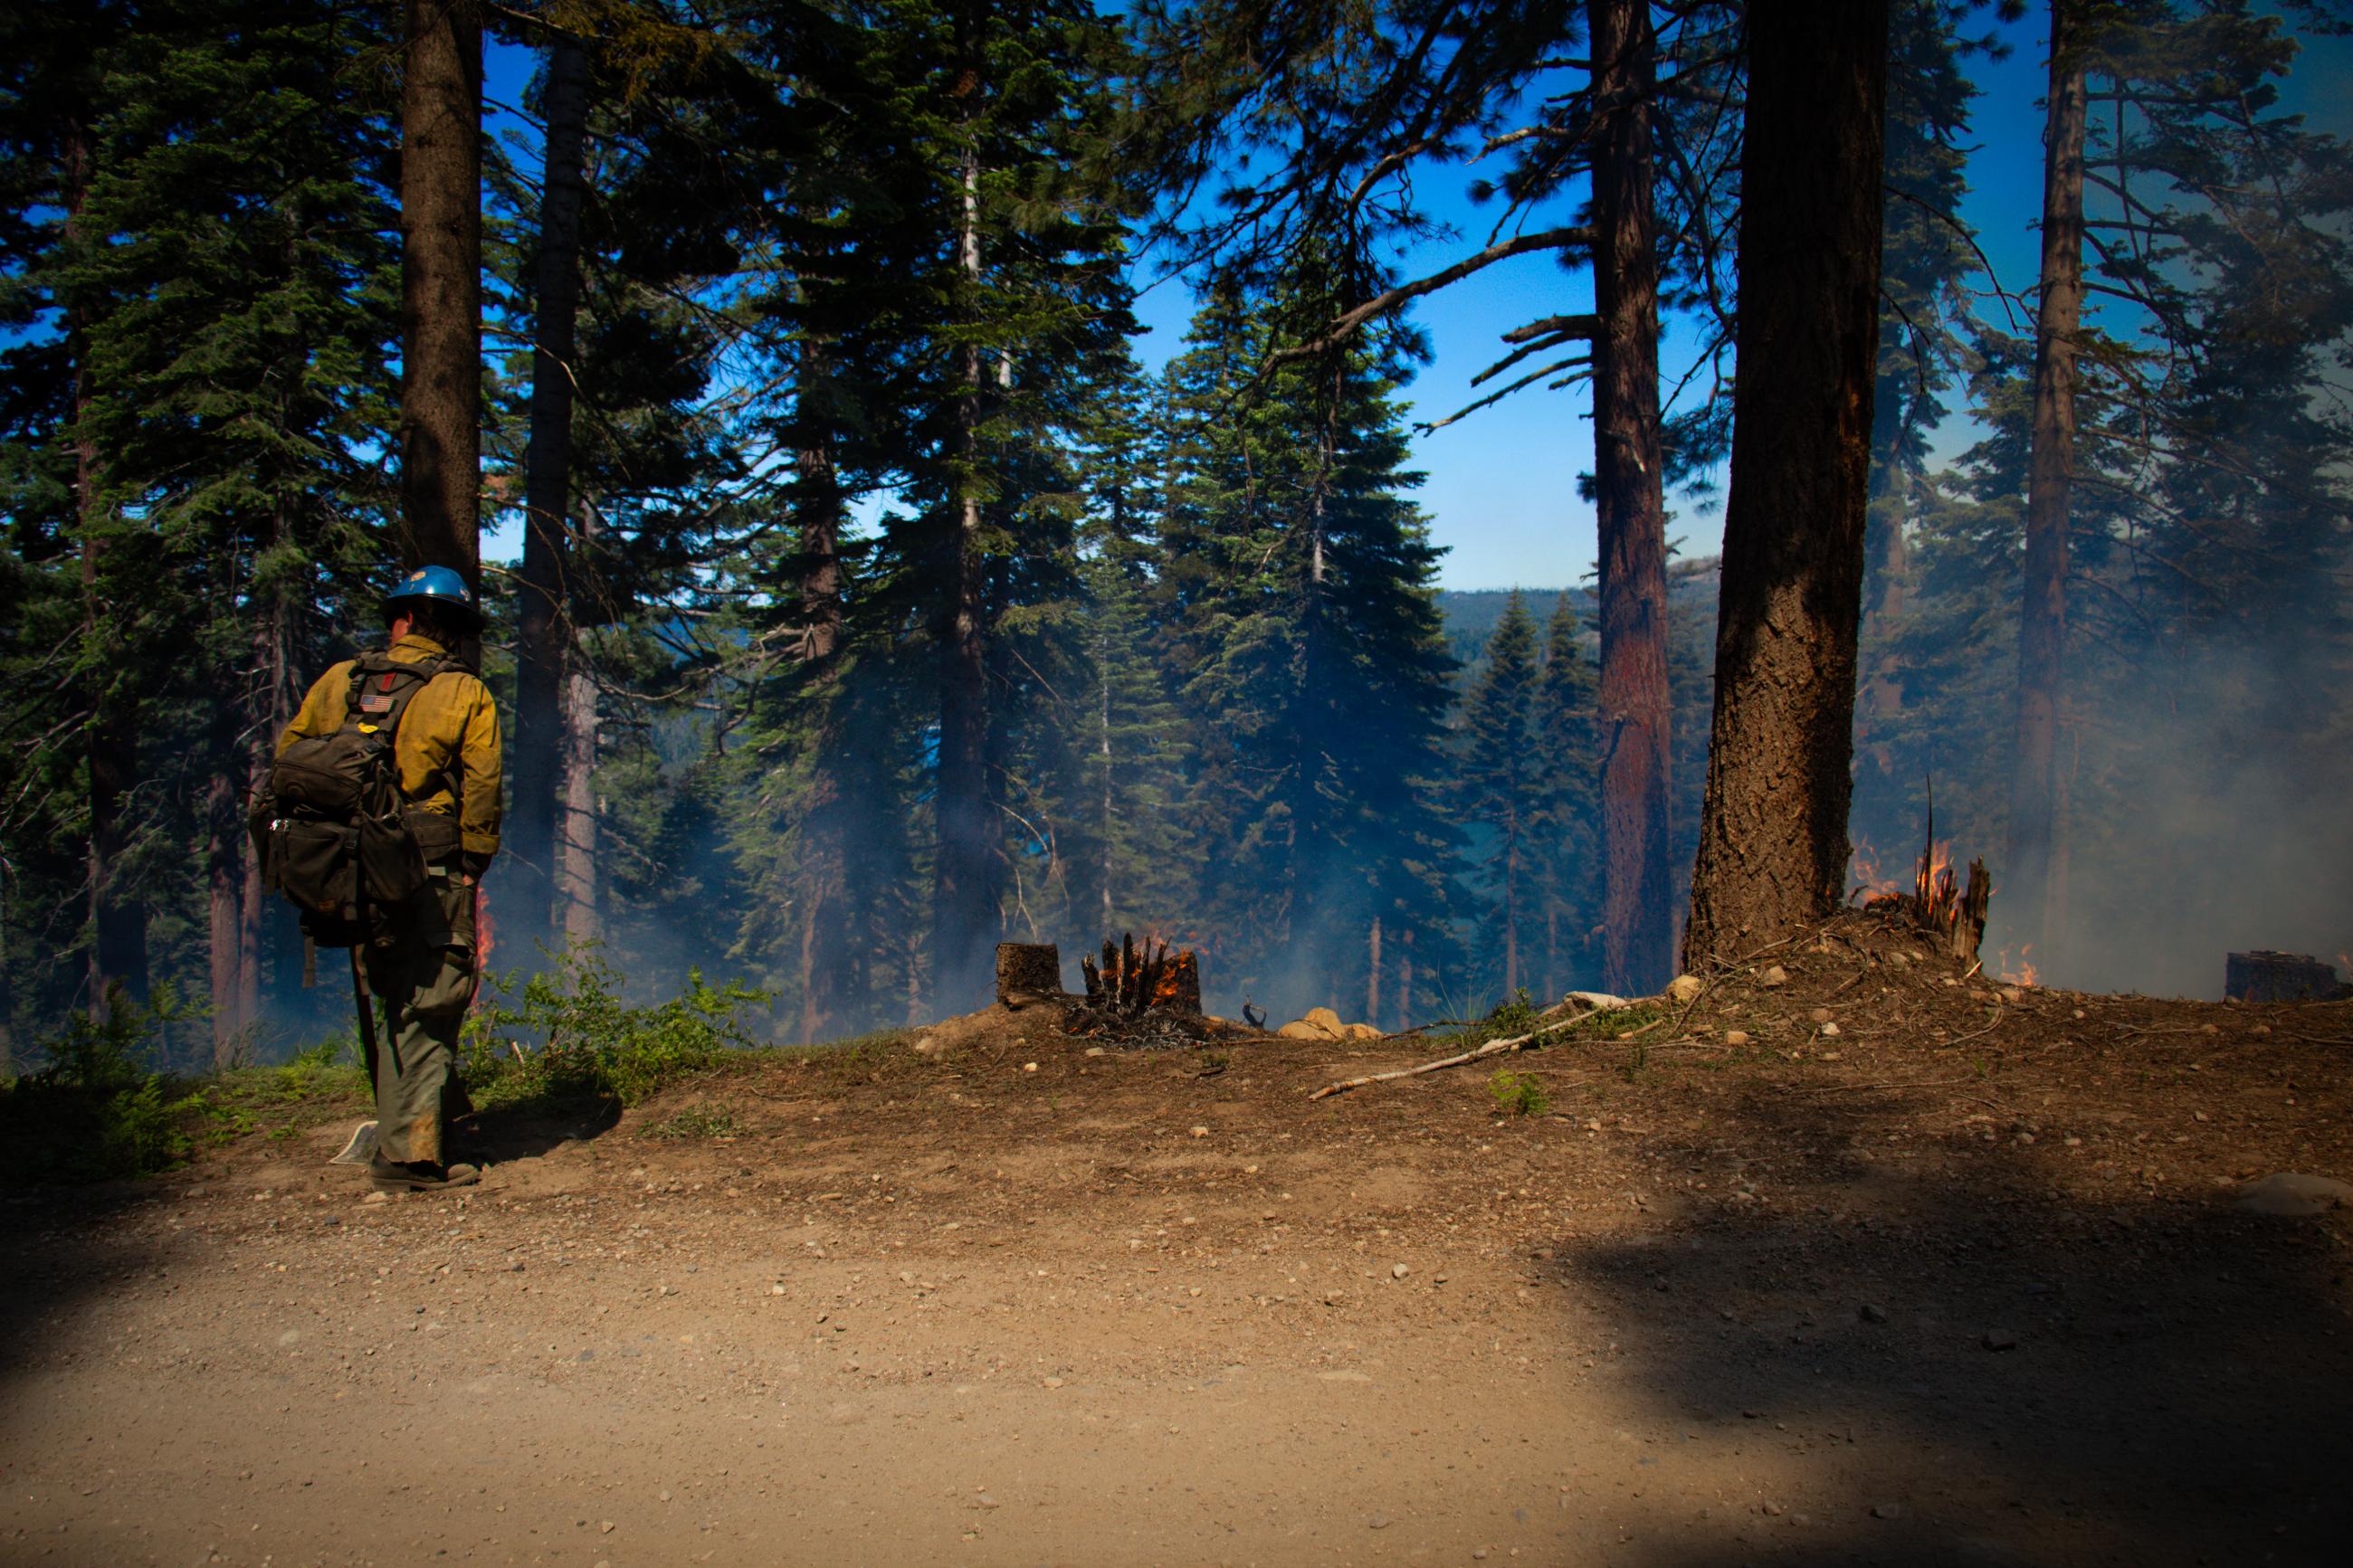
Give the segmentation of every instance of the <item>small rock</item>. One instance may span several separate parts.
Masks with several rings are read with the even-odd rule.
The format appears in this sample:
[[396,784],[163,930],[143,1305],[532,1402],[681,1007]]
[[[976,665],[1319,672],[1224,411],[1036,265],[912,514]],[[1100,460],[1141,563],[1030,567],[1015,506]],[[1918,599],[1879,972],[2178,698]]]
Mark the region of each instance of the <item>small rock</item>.
[[1402,1279],[1408,1277],[1410,1272],[1409,1267],[1402,1263],[1393,1265],[1391,1271],[1392,1279]]
[[1859,1315],[1862,1321],[1872,1323],[1883,1323],[1888,1320],[1885,1310],[1873,1303],[1865,1302],[1859,1307]]
[[1825,1037],[1837,1037],[1840,1033],[1840,1026],[1834,1022],[1824,1022],[1820,1026],[1820,1033]]
[[615,1521],[607,1520],[600,1522],[599,1527],[600,1533],[611,1533],[617,1527]]
[[1778,987],[1788,983],[1788,975],[1782,966],[1776,964],[1767,968],[1758,978],[1758,984],[1767,987]]
[[770,1291],[772,1295],[780,1296],[786,1293],[786,1289],[782,1282],[772,1284]]
[[1823,1024],[1831,1022],[1833,1016],[1831,1009],[1826,1006],[1817,1006],[1810,1010],[1809,1016],[1815,1024]]
[[669,1489],[662,1489],[658,1494],[658,1500],[666,1503],[671,1500],[672,1495]]
[[1901,1505],[1891,1502],[1873,1505],[1871,1510],[1872,1516],[1878,1519],[1891,1521],[1900,1518],[1902,1514]]
[[2014,1331],[2002,1329],[1992,1329],[1985,1331],[1980,1342],[1984,1349],[1992,1352],[2005,1352],[2016,1349],[2019,1342]]
[[1728,1047],[1744,1047],[1751,1043],[1751,1037],[1746,1030],[1732,1029],[1725,1032],[1725,1042]]
[[1367,1518],[1367,1526],[1375,1531],[1388,1529],[1393,1521],[1384,1514],[1375,1513]]
[[1089,1058],[1098,1058],[1106,1054],[1105,1047],[1098,1046],[1089,1047],[1084,1054]]
[[1209,1129],[1205,1125],[1197,1125],[1190,1127],[1190,1136],[1197,1139],[1205,1138],[1209,1134]]
[[1039,1065],[1034,1061],[1025,1062],[1022,1070],[1026,1072],[1036,1072]]
[[379,1205],[388,1202],[389,1194],[380,1191],[372,1191],[364,1197],[363,1203],[368,1205]]
[[2015,1004],[2022,1002],[2024,994],[2021,988],[2012,985],[2006,985],[2000,988],[1999,994],[2005,1003]]
[[1786,1512],[1784,1506],[1778,1502],[1769,1500],[1762,1504],[1761,1511],[1769,1516],[1778,1517]]
[[1059,1389],[1064,1385],[1064,1381],[1061,1377],[1050,1375],[1043,1380],[1043,1385],[1049,1389]]
[[2293,1173],[2275,1173],[2248,1184],[2240,1191],[2239,1205],[2258,1214],[2286,1217],[2309,1217],[2340,1207],[2353,1207],[2353,1184],[2326,1177]]
[[1704,983],[1696,976],[1689,973],[1677,975],[1666,987],[1666,994],[1676,1003],[1687,1005],[1695,999],[1704,988]]

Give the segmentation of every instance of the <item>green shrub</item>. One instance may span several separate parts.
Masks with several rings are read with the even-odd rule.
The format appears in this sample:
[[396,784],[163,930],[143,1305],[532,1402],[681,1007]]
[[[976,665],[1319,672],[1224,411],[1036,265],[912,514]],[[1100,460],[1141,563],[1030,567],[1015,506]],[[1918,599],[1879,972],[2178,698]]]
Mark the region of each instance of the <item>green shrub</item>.
[[620,996],[620,974],[591,947],[570,948],[557,956],[555,969],[533,973],[517,990],[512,973],[496,980],[496,990],[514,1002],[496,1001],[470,1016],[461,1041],[461,1070],[479,1105],[521,1099],[605,1099],[633,1106],[691,1074],[716,1066],[731,1053],[758,1048],[737,1019],[745,1009],[765,1005],[767,994],[734,982],[712,988],[696,968],[680,994],[654,1006],[632,1006]]
[[1540,1081],[1532,1074],[1498,1070],[1488,1080],[1489,1092],[1501,1110],[1509,1115],[1541,1116],[1549,1111],[1551,1102]]
[[0,1088],[0,1158],[11,1181],[100,1180],[162,1171],[186,1157],[191,1146],[186,1122],[201,1106],[201,1096],[179,1094],[170,1079],[150,1068],[164,1030],[194,1014],[167,986],[159,986],[144,1006],[116,990],[102,1021],[78,1013],[69,1017],[63,1033],[36,1047],[37,1069]]
[[732,1110],[725,1107],[692,1106],[681,1110],[670,1117],[646,1126],[640,1132],[641,1137],[661,1140],[681,1140],[730,1137],[736,1135],[740,1130]]

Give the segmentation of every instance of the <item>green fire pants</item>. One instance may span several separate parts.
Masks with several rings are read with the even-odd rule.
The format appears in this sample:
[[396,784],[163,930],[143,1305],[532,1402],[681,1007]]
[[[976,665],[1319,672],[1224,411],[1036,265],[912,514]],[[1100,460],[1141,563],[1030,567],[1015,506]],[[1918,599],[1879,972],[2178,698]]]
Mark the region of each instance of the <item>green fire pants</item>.
[[474,887],[455,878],[436,877],[391,919],[388,942],[362,949],[368,985],[382,1004],[385,1027],[368,1069],[375,1089],[378,1156],[390,1162],[446,1163],[445,1142],[449,1113],[461,1094],[455,1074],[459,1031],[478,983],[474,956]]

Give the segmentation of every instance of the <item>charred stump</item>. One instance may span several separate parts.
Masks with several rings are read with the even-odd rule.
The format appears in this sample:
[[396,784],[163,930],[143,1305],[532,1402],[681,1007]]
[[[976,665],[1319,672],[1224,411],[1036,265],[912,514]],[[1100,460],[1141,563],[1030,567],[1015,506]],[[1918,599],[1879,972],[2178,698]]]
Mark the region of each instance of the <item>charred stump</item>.
[[998,943],[996,950],[996,990],[997,1004],[1009,1007],[1018,1007],[1063,996],[1059,946],[1052,944]]
[[1167,944],[1148,942],[1139,951],[1131,932],[1116,946],[1105,940],[1100,965],[1086,956],[1080,959],[1088,1005],[1106,1013],[1134,1016],[1151,1010],[1197,1016],[1201,1013],[1200,984],[1197,955],[1189,950],[1172,952]]

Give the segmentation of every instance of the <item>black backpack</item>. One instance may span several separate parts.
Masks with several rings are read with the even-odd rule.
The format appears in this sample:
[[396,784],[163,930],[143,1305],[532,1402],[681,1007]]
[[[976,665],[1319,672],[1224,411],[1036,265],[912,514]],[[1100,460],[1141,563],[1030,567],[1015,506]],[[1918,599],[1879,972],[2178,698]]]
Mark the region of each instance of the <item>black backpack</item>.
[[428,859],[453,859],[459,847],[455,819],[411,806],[400,794],[394,746],[409,703],[444,669],[464,667],[447,657],[400,664],[380,650],[364,655],[353,663],[343,725],[330,734],[297,739],[278,756],[265,794],[255,804],[253,825],[268,882],[302,911],[304,933],[318,946],[350,947],[384,932],[375,915],[408,900],[428,879]]

